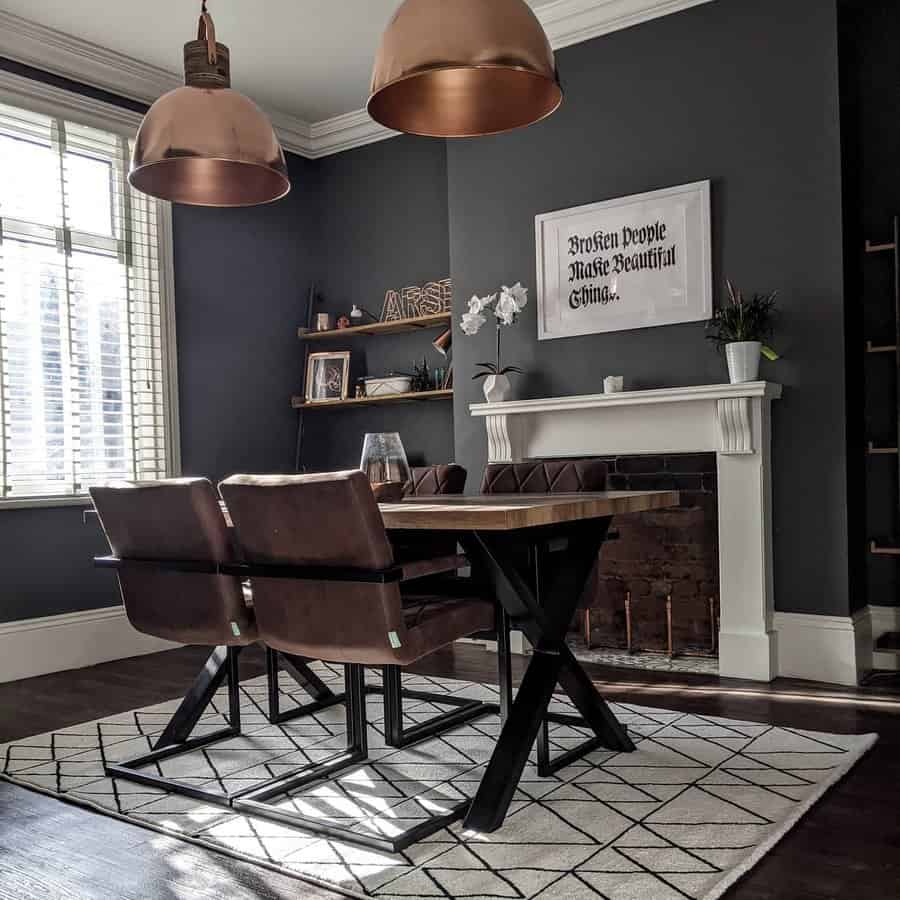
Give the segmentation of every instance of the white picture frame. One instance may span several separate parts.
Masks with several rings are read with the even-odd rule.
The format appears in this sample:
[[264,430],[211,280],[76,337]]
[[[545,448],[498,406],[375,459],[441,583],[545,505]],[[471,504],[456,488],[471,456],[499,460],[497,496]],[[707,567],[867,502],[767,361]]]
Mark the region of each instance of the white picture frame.
[[712,287],[710,184],[707,180],[538,215],[535,219],[537,271],[538,339],[545,340],[708,320],[713,314]]

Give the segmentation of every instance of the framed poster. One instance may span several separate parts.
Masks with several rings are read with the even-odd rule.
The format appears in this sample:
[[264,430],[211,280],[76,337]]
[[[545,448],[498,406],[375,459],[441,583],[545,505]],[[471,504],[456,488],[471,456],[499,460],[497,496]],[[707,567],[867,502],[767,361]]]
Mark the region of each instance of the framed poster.
[[538,338],[543,340],[704,320],[712,317],[710,182],[705,181],[544,214],[536,216]]

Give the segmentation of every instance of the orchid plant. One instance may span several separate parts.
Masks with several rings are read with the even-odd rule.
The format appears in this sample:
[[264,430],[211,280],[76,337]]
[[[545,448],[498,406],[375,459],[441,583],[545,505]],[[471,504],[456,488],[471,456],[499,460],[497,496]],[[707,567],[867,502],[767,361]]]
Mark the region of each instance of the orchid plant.
[[476,335],[488,320],[484,312],[489,311],[494,315],[496,323],[496,362],[479,363],[476,368],[483,369],[473,376],[473,380],[487,377],[512,373],[522,374],[522,370],[515,366],[501,367],[501,335],[503,327],[513,325],[518,321],[519,314],[526,308],[528,290],[519,281],[511,287],[503,286],[500,291],[484,297],[473,296],[469,302],[468,311],[462,315],[461,328],[464,333],[471,336]]

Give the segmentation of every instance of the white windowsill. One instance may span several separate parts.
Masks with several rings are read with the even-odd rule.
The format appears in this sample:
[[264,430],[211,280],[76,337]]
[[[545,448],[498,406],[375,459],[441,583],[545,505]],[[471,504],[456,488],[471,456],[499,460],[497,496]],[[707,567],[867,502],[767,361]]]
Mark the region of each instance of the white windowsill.
[[39,508],[70,507],[88,507],[92,505],[90,497],[86,495],[51,497],[36,497],[16,499],[9,498],[0,500],[0,511],[6,510]]

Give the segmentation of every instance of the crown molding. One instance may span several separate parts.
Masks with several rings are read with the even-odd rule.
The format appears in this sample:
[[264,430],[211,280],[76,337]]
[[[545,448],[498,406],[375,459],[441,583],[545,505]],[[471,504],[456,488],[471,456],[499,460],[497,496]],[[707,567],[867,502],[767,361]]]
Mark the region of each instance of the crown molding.
[[706,3],[714,0],[555,0],[534,10],[545,30],[552,46],[556,50]]
[[358,147],[398,136],[399,132],[391,130],[374,121],[369,115],[366,109],[360,109],[315,123],[311,127],[311,143],[309,157],[314,158],[335,154]]
[[0,56],[140,102],[151,103],[161,95],[179,86],[184,81],[178,75],[18,16],[0,10]]
[[316,154],[312,134],[313,125],[303,120],[277,110],[265,109],[266,114],[268,115],[283,148],[285,150],[307,158],[315,158]]
[[[183,83],[180,76],[92,43],[0,10],[0,56],[136,101],[149,103]],[[555,50],[715,0],[555,0],[535,10]],[[376,123],[361,109],[312,123],[280,111],[266,109],[284,149],[310,159],[331,155],[393,137],[398,134]]]
[[142,120],[142,115],[129,109],[85,96],[12,73],[0,70],[0,101],[15,106],[23,106],[45,115],[77,121],[89,126],[127,135],[133,135]]

